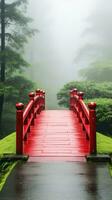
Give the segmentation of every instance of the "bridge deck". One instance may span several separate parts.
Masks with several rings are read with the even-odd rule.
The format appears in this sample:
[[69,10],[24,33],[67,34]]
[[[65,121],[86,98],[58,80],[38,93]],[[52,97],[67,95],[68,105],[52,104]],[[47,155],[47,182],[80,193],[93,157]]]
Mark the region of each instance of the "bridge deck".
[[24,153],[29,154],[30,158],[29,161],[56,161],[54,160],[61,161],[74,161],[85,160],[85,155],[89,154],[88,153],[88,142],[80,124],[79,123],[77,118],[73,112],[68,110],[45,110],[47,111],[42,111],[40,115],[35,120],[35,127],[31,126],[31,131],[27,141],[25,142],[24,149]]

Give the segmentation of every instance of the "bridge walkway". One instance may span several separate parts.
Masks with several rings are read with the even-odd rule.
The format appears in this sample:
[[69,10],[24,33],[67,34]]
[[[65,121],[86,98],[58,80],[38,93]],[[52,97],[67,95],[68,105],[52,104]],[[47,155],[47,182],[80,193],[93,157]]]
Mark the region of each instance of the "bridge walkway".
[[29,162],[32,161],[36,162],[40,161],[44,162],[45,161],[84,161],[85,159],[85,155],[87,155],[89,151],[89,143],[83,130],[82,131],[82,126],[79,122],[77,116],[72,112],[74,111],[66,110],[45,110],[40,113],[35,120],[35,125],[30,128],[31,129],[27,140],[24,144],[24,153],[29,155]]

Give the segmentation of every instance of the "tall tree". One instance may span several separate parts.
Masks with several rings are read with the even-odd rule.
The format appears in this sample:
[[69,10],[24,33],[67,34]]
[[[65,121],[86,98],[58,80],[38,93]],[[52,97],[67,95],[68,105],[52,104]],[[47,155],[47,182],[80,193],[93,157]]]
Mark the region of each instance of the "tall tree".
[[[5,0],[1,0],[1,66],[0,75],[0,79],[1,83],[4,83],[5,81],[5,55],[4,57],[5,51]],[[4,98],[4,94],[3,91],[0,95],[0,128],[1,126],[1,121],[3,109]]]
[[1,27],[1,31],[0,38],[1,36],[0,65],[1,69],[0,70],[0,128],[1,126],[1,121],[2,117],[4,100],[4,96],[6,91],[9,86],[8,84],[10,79],[15,76],[21,74],[22,70],[29,65],[25,60],[23,56],[24,48],[25,43],[27,43],[29,37],[33,35],[35,31],[35,30],[29,27],[31,21],[32,21],[26,14],[27,4],[27,0],[1,0],[0,5],[0,11],[1,21],[0,19]]

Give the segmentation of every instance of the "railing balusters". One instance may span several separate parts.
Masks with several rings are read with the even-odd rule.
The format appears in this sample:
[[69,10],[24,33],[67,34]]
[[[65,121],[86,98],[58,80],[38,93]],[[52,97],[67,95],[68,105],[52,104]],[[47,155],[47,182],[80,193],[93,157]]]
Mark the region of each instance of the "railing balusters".
[[95,110],[96,106],[96,103],[92,102],[88,104],[89,110],[88,109],[83,100],[84,93],[82,92],[78,92],[76,88],[70,91],[70,110],[73,110],[76,114],[78,118],[80,124],[81,123],[82,123],[82,127],[83,129],[86,133],[86,137],[89,141],[89,144],[90,148],[89,146],[90,153],[96,153],[96,114]]
[[35,93],[33,92],[29,93],[30,102],[31,101],[33,101],[32,110],[31,108],[30,118],[32,114],[33,116],[33,118],[31,122],[31,125],[34,125],[34,117],[35,119],[34,114],[35,103],[34,100],[35,94]]
[[16,106],[17,111],[16,112],[16,153],[19,154],[23,154],[24,152],[23,146],[24,142],[24,140],[27,140],[28,134],[30,131],[30,127],[33,126],[34,126],[34,120],[36,117],[37,112],[39,115],[41,111],[45,109],[45,92],[41,90],[36,90],[36,93],[33,92],[29,93],[29,96],[30,100],[25,109],[26,110],[22,110],[24,109],[24,104],[20,103],[17,103]]

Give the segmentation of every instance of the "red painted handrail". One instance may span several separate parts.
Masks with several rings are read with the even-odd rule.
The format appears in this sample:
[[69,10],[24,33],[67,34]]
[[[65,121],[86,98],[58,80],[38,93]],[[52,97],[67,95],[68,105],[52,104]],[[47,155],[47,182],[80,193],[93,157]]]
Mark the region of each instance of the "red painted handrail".
[[90,154],[95,153],[96,153],[96,110],[95,112],[96,107],[96,103],[94,102],[90,102],[87,107],[83,100],[84,93],[82,92],[78,92],[78,91],[76,88],[70,91],[70,110],[72,110],[76,113],[80,123],[81,123],[84,131],[85,131],[87,138],[89,141],[89,146]]
[[36,117],[38,113],[39,115],[41,111],[45,109],[45,92],[41,90],[36,90],[35,94],[34,92],[31,92],[29,95],[29,97],[30,99],[25,109],[24,108],[24,104],[22,103],[17,103],[16,106],[17,111],[16,112],[16,153],[19,154],[23,154],[24,149],[23,151],[24,140],[27,140],[28,134],[30,131],[31,124],[32,125],[34,125],[34,120]]

